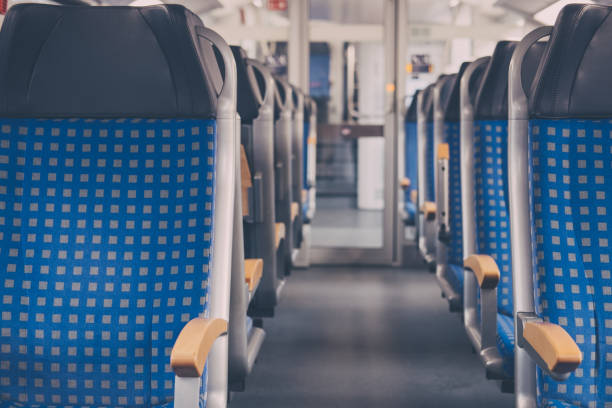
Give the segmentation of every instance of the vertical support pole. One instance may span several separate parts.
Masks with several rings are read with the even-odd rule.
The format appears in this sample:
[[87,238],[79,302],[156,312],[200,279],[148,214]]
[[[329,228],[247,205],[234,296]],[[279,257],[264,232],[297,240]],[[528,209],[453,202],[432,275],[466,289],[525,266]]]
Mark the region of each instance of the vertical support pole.
[[343,113],[344,95],[343,83],[344,77],[344,50],[342,42],[333,41],[329,43],[330,47],[330,97],[328,117],[328,122],[332,124],[338,124],[342,122]]
[[302,89],[305,93],[309,93],[309,89],[310,75],[309,71],[310,55],[310,49],[309,45],[310,37],[309,21],[310,13],[310,0],[291,0],[288,2],[289,22],[288,63],[288,79],[290,83]]
[[385,180],[384,243],[385,253],[391,264],[397,265],[401,263],[401,253],[402,233],[398,203],[399,197],[399,179],[398,156],[399,139],[403,137],[403,114],[405,91],[405,64],[407,20],[407,7],[406,0],[385,0],[385,8],[383,26],[384,34],[385,66],[385,88],[386,92],[385,105],[385,126],[384,130],[385,142]]

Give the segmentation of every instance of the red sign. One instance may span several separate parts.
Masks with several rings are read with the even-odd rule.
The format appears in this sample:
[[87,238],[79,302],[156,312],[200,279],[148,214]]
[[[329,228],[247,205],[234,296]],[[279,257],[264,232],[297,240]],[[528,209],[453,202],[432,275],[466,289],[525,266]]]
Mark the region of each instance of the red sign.
[[8,4],[8,0],[0,0],[0,14],[6,14]]
[[[283,11],[287,10],[287,0],[268,0],[268,9],[274,11]],[[0,1],[4,1],[2,0],[0,0]]]

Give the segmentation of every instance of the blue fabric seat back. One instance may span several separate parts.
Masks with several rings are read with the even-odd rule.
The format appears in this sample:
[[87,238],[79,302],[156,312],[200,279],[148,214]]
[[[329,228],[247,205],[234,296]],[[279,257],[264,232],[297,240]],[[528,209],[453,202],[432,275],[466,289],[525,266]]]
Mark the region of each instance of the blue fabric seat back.
[[[465,61],[461,66],[458,72],[454,77],[447,96],[443,110],[445,125],[445,138],[449,146],[449,221],[450,237],[448,263],[458,266],[462,269],[463,261],[463,242],[461,192],[461,162],[460,139],[460,84],[463,74],[469,63]],[[458,288],[463,288],[463,273],[458,273]]]
[[404,146],[405,150],[404,165],[404,173],[406,177],[410,179],[411,183],[409,188],[405,189],[404,196],[405,209],[410,222],[414,223],[416,215],[416,206],[412,199],[412,191],[418,191],[418,164],[417,109],[417,102],[419,90],[414,95],[404,117],[405,135],[405,141]]
[[[483,75],[482,82],[476,97],[474,147],[474,176],[476,212],[476,233],[478,253],[489,255],[494,258],[500,270],[500,281],[497,288],[498,304],[498,311],[507,316],[513,316],[512,285],[508,183],[507,141],[508,137],[508,70],[516,42],[502,41],[497,44],[490,61]],[[544,49],[544,43],[535,45],[529,52],[524,65],[526,81],[532,80]]]
[[426,151],[425,164],[427,184],[425,187],[425,194],[424,201],[435,201],[435,186],[434,171],[435,167],[434,154],[433,110],[433,83],[423,90],[423,95],[422,110],[425,121],[425,135]]
[[603,67],[612,59],[612,51],[607,43],[612,30],[611,7],[586,5],[565,6],[559,15],[529,96],[530,106],[531,220],[533,224],[534,277],[536,285],[536,311],[542,318],[561,325],[573,337],[583,354],[583,363],[566,381],[556,382],[540,371],[538,375],[538,397],[540,406],[606,407],[611,405],[610,376],[612,369],[612,310],[610,229],[612,225],[612,99],[609,92],[611,81],[609,74]]
[[[217,136],[214,115],[216,109],[215,78],[207,77],[209,69],[219,70],[211,45],[204,41],[194,48],[201,20],[181,6],[131,7],[64,7],[20,4],[9,11],[0,34],[0,71],[9,73],[0,83],[0,154],[0,406],[39,407],[147,407],[170,404],[174,395],[174,374],[170,366],[170,354],[178,334],[189,320],[207,313],[210,265],[214,238],[215,152]],[[107,70],[99,76],[71,69],[74,61],[87,53],[92,69]],[[151,103],[148,93],[133,95],[138,88],[156,88],[159,99]],[[67,86],[64,94],[48,93],[52,81]],[[126,100],[134,103],[126,107],[126,118],[117,117],[115,100],[121,107]],[[164,56],[186,49],[192,49],[168,64]],[[208,47],[213,59],[206,67],[201,53]],[[184,75],[197,74],[191,87],[185,86]],[[107,61],[110,50],[123,64]],[[26,98],[24,83],[29,83],[30,98]],[[8,60],[20,69],[4,67]],[[125,82],[131,85],[120,89],[114,85]],[[23,49],[38,51],[34,58]],[[33,77],[22,83],[24,72]],[[85,82],[84,92],[74,92]]]
[[208,275],[212,237],[215,125],[214,120],[158,121],[0,119],[0,221],[3,225],[0,237],[0,269],[2,273],[2,327],[0,335],[0,397],[22,403],[63,406],[143,406],[165,402],[173,396],[173,373],[169,365],[169,353],[182,327],[206,309]]

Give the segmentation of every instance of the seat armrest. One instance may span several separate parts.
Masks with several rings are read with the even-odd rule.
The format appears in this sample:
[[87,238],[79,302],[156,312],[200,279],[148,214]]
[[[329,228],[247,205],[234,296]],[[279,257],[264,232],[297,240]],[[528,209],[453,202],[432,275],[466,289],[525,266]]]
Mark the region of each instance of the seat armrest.
[[447,143],[440,143],[439,145],[438,143],[437,155],[437,159],[440,160],[449,160],[450,154],[449,144]]
[[181,331],[175,343],[171,353],[170,363],[175,374],[179,377],[201,377],[203,372],[208,355],[212,346],[216,339],[227,333],[228,325],[227,321],[220,319],[208,319],[197,317],[188,322]]
[[423,203],[420,210],[424,215],[427,220],[431,220],[435,219],[436,215],[437,209],[436,203],[427,201],[429,202],[427,202]]
[[299,215],[300,209],[298,202],[292,202],[291,205],[291,220],[295,220],[298,215]]
[[528,353],[541,368],[556,380],[560,381],[564,380],[574,371],[578,368],[582,361],[582,352],[574,340],[564,328],[554,323],[546,322],[532,313],[518,313],[518,331],[517,335],[518,339],[518,346],[526,349]]
[[251,259],[245,259],[244,263],[245,277],[245,282],[248,286],[251,293],[257,286],[262,276],[263,272],[263,259],[257,258]]
[[405,176],[400,182],[400,187],[405,190],[411,187],[411,182],[410,178],[406,178]]
[[492,289],[497,287],[500,279],[500,271],[495,261],[491,256],[485,255],[472,255],[464,260],[464,268],[473,272],[477,279],[479,285],[481,289]]
[[281,222],[277,222],[276,224],[275,222],[275,241],[276,249],[278,249],[282,240],[285,238],[286,233],[285,228],[285,224]]
[[244,145],[240,145],[240,169],[242,201],[242,213],[243,217],[247,217],[250,215],[249,194],[253,187],[252,176],[247,157]]

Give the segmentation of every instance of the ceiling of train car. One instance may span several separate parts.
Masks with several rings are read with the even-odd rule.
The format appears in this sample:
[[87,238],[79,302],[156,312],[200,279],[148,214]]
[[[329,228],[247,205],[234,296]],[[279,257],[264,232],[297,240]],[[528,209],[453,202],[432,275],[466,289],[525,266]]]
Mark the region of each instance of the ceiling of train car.
[[[612,0],[408,0],[409,8],[409,20],[414,23],[425,24],[453,24],[459,8],[463,5],[469,5],[477,15],[498,22],[515,22],[518,17],[534,23],[543,23],[550,24],[550,16],[554,16],[563,5],[573,2],[583,2],[605,4],[612,5]],[[311,19],[328,21],[341,24],[381,24],[383,19],[383,8],[380,1],[366,0],[311,0]],[[161,0],[162,2],[183,4],[198,14],[204,14],[212,11],[217,17],[235,14],[243,7],[255,7],[264,10],[268,0]],[[146,4],[157,0],[55,0],[61,2],[80,1],[113,5],[126,5],[134,2]]]

